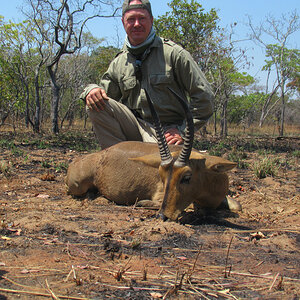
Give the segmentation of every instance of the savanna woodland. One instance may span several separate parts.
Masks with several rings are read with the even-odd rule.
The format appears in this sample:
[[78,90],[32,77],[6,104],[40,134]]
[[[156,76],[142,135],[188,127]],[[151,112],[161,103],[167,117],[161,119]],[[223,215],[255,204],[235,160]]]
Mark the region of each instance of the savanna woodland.
[[118,44],[108,46],[104,38],[96,38],[88,31],[87,23],[96,18],[120,18],[121,1],[77,0],[24,0],[22,11],[25,20],[17,24],[0,15],[0,221],[0,299],[286,299],[300,299],[300,205],[299,200],[300,58],[299,49],[290,48],[296,32],[300,29],[299,16],[296,10],[277,19],[269,15],[259,24],[255,24],[250,15],[246,21],[249,33],[245,38],[262,48],[265,56],[264,64],[259,67],[267,73],[265,83],[246,72],[253,62],[242,42],[234,39],[239,24],[233,23],[222,29],[216,8],[205,12],[199,1],[175,0],[169,2],[169,10],[155,19],[154,26],[158,35],[171,39],[189,51],[210,82],[215,95],[214,114],[205,127],[195,134],[194,147],[211,155],[222,156],[238,164],[229,174],[229,197],[240,201],[243,210],[237,212],[211,211],[202,216],[194,214],[193,208],[187,208],[177,222],[165,222],[155,218],[157,209],[119,206],[94,193],[78,199],[67,195],[64,180],[69,163],[75,158],[91,152],[100,151],[79,95],[87,83],[96,83],[120,49]]

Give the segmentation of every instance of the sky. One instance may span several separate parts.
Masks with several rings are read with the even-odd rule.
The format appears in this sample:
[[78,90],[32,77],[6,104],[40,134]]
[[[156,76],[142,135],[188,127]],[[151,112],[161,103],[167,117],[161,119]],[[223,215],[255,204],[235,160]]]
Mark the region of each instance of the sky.
[[[251,17],[253,24],[258,25],[265,20],[267,16],[272,16],[277,19],[281,18],[283,14],[287,14],[296,10],[299,15],[299,0],[232,0],[201,0],[197,1],[202,5],[206,12],[215,7],[220,20],[218,25],[224,28],[229,28],[232,23],[236,22],[234,40],[242,40],[248,37],[249,29],[246,25],[249,16]],[[90,21],[87,26],[93,35],[100,38],[106,38],[107,45],[122,46],[125,34],[119,17],[114,19],[99,19]],[[264,85],[266,76],[261,70],[265,59],[263,49],[251,42],[244,41],[238,45],[245,49],[251,63],[250,69],[246,71],[251,75],[259,79],[262,85]],[[19,8],[26,2],[23,0],[0,0],[3,5],[0,8],[0,15],[4,16],[6,22],[11,19],[14,22],[21,21],[23,17]],[[167,6],[170,0],[151,0],[153,16],[156,17],[163,15],[171,9]],[[300,31],[292,35],[289,41],[289,48],[299,49],[300,39]]]

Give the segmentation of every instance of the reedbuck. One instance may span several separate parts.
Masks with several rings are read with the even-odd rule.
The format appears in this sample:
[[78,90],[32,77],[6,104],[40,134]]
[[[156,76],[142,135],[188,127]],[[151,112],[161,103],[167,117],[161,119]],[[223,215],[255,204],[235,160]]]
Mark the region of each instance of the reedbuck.
[[[69,195],[82,196],[90,189],[97,189],[106,198],[118,204],[127,205],[132,205],[136,203],[143,205],[155,204],[160,206],[159,214],[162,219],[176,220],[182,211],[188,206],[193,203],[196,209],[202,208],[215,209],[225,200],[228,192],[228,177],[225,172],[234,168],[236,164],[219,157],[204,155],[192,149],[194,130],[192,117],[187,104],[183,99],[176,95],[185,111],[186,117],[186,133],[183,146],[168,146],[164,136],[162,128],[150,98],[146,92],[148,101],[154,121],[158,144],[133,141],[121,142],[97,153],[93,153],[77,159],[69,165],[66,180]],[[231,200],[226,203],[230,209],[239,209],[239,204]]]

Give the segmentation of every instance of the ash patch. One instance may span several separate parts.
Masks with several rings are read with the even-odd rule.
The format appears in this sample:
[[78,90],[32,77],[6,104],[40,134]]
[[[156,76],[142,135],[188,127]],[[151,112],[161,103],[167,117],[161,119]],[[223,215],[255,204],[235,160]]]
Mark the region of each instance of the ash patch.
[[186,235],[178,233],[175,233],[156,243],[163,247],[169,247],[191,249],[196,249],[199,247],[199,243],[195,238],[191,237],[187,237]]
[[158,248],[156,249],[161,250],[163,248],[171,248],[190,249],[198,249],[200,245],[199,241],[194,237],[189,237],[183,234],[178,233],[174,233],[159,241],[152,243],[146,244],[149,246],[153,248]]

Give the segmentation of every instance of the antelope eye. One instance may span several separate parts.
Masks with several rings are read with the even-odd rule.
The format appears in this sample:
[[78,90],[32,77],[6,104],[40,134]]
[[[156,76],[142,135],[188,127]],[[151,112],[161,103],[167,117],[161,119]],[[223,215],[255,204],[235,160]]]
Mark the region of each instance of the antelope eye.
[[192,176],[191,174],[188,174],[184,175],[181,179],[180,184],[189,184]]

